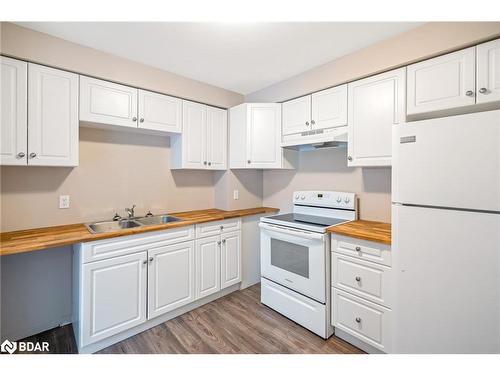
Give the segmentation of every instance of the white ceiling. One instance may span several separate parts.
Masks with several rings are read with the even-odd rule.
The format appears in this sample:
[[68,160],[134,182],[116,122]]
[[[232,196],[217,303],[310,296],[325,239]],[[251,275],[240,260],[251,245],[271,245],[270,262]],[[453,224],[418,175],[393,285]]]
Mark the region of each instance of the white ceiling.
[[243,94],[251,93],[315,67],[420,25],[415,22],[357,22],[285,23],[208,23],[172,22],[20,22],[19,25],[56,36],[70,41],[230,90]]

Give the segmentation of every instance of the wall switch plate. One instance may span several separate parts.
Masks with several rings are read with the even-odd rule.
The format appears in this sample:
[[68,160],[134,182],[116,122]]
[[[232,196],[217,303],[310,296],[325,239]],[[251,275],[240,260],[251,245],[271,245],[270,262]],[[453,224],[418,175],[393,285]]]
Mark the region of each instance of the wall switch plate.
[[66,209],[70,207],[70,196],[68,195],[60,195],[59,198],[59,208],[62,209]]
[[238,200],[239,198],[239,192],[238,190],[234,190],[233,193],[233,198],[234,200]]

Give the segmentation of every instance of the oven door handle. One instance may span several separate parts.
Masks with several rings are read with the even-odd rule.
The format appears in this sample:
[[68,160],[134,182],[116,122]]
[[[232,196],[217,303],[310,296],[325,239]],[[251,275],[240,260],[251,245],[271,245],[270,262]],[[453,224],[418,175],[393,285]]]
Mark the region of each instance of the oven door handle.
[[270,224],[263,223],[259,223],[259,227],[262,229],[269,230],[267,231],[273,232],[282,233],[291,235],[307,239],[318,240],[324,240],[324,234],[307,232],[299,230],[289,229],[287,229]]

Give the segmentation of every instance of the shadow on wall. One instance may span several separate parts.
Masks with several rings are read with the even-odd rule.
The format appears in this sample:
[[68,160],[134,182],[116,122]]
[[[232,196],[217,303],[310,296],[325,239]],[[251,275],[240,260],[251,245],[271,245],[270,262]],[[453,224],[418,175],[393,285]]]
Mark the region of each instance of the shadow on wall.
[[380,167],[376,168],[362,168],[362,172],[363,190],[369,193],[386,193],[391,191],[391,174],[392,170],[391,167]]
[[123,129],[123,127],[116,129],[109,127],[104,129],[100,128],[94,128],[92,124],[89,124],[90,127],[80,127],[79,136],[80,142],[107,143],[135,146],[142,146],[155,147],[170,148],[170,138],[166,136],[162,136],[157,134],[146,134],[132,128],[128,129]]
[[57,191],[67,178],[74,172],[74,168],[70,167],[34,167],[12,166],[0,166],[1,194],[20,193],[27,194],[31,193],[50,192]]

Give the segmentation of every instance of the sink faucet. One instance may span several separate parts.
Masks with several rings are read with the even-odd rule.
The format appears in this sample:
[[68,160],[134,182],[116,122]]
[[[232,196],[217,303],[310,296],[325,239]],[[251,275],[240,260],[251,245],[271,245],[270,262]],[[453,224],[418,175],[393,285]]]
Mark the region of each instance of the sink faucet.
[[135,204],[131,207],[133,208],[125,208],[126,213],[127,211],[128,217],[129,219],[133,218],[135,216],[134,211],[134,210],[136,206]]

